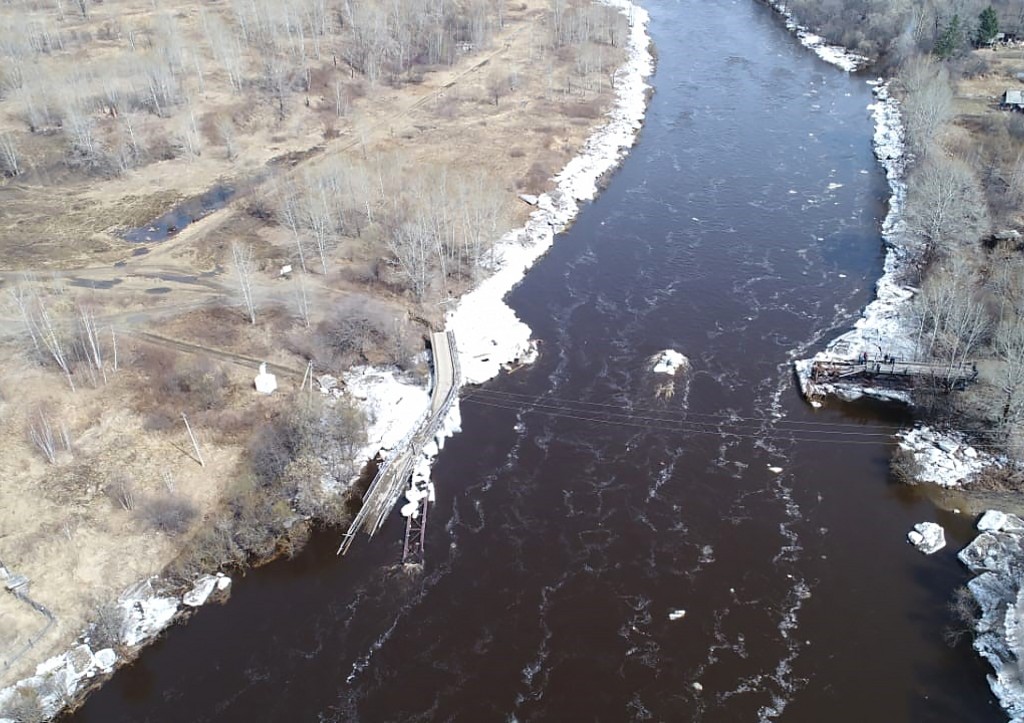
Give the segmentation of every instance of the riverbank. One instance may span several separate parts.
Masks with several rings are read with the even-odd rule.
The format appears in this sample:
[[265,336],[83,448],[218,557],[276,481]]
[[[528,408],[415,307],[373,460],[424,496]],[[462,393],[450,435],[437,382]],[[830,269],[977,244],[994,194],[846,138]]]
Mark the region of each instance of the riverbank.
[[[920,426],[898,434],[899,448],[892,467],[905,483],[933,485],[937,493],[929,495],[936,505],[960,514],[983,515],[978,524],[979,536],[959,554],[959,558],[976,576],[967,587],[982,612],[972,623],[975,632],[974,649],[992,665],[995,674],[988,677],[990,688],[1013,721],[1024,720],[1024,683],[1019,672],[1022,659],[1018,629],[1024,605],[1020,583],[1022,525],[1019,518],[993,509],[1020,511],[1022,502],[1011,495],[982,491],[977,493],[964,489],[988,470],[1012,464],[1009,459],[977,450],[960,434]],[[812,378],[812,366],[816,363],[852,362],[864,355],[869,358],[892,357],[915,360],[921,354],[915,335],[911,304],[920,279],[925,249],[906,232],[904,217],[906,198],[907,148],[899,103],[892,97],[888,81],[874,80],[877,102],[873,107],[875,154],[886,174],[890,189],[889,207],[881,231],[886,250],[882,276],[876,283],[876,297],[864,310],[851,330],[836,338],[811,359],[798,360],[794,365],[802,395],[814,406],[820,406],[822,399],[831,395],[847,402],[865,396],[913,405],[910,392],[877,386],[846,383],[840,379],[820,380]],[[787,25],[802,39],[805,32],[791,15],[773,4],[787,19]],[[843,68],[851,63],[841,60],[836,64]]]
[[[550,247],[555,234],[567,227],[578,211],[579,203],[594,197],[600,177],[612,169],[633,142],[642,122],[648,88],[642,79],[651,72],[652,62],[646,30],[647,12],[627,1],[608,2],[630,19],[626,63],[615,75],[615,104],[608,121],[586,142],[582,151],[556,177],[556,191],[539,196],[526,227],[505,235],[495,249],[487,280],[460,303],[450,323],[467,339],[459,344],[464,362],[474,370],[484,365],[496,374],[501,365],[526,357],[530,348],[529,331],[519,327],[517,319],[504,317],[504,326],[490,325],[489,332],[500,331],[498,335],[474,334],[474,329],[482,328],[485,316],[470,314],[474,305],[488,304],[487,309],[500,309],[502,296],[520,280],[528,267]],[[345,382],[373,421],[360,456],[367,460],[391,448],[417,419],[427,397],[426,392],[391,369],[362,369],[345,375]],[[62,654],[39,665],[35,675],[8,687],[0,696],[0,705],[18,703],[29,697],[33,705],[40,704],[47,716],[76,701],[85,689],[82,680],[94,685],[113,669],[107,646],[91,652],[88,662],[80,644],[72,653]],[[151,595],[143,599],[126,592],[120,599],[158,610],[146,625],[147,635],[132,637],[130,653],[118,657],[119,663],[132,658],[142,644],[172,623],[183,602],[163,591],[151,590]],[[446,428],[450,434],[458,428],[458,412],[455,408]],[[469,381],[478,382],[484,378],[476,371]],[[62,663],[64,659],[72,662],[73,673]],[[500,344],[500,356],[493,351]]]

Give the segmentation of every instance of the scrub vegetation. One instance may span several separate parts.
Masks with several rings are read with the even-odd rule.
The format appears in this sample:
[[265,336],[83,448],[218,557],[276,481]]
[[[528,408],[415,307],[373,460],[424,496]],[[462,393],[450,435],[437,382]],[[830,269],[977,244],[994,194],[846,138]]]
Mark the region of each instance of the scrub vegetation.
[[[181,584],[225,566],[250,564],[301,545],[309,520],[341,524],[350,513],[350,482],[358,474],[368,421],[337,379],[354,365],[384,365],[423,381],[425,337],[443,318],[447,303],[488,272],[492,243],[533,210],[518,195],[541,193],[602,120],[614,97],[615,71],[623,61],[628,20],[614,9],[587,0],[11,0],[0,4],[0,297],[0,426],[4,435],[4,484],[0,489],[0,561],[30,581],[32,596],[52,610],[57,622],[25,653],[12,658],[39,632],[39,617],[10,595],[0,596],[0,688],[28,674],[40,660],[62,650],[128,585],[158,572]],[[280,389],[266,397],[252,391],[256,367],[267,361]],[[323,377],[335,394],[320,394],[310,377]]]

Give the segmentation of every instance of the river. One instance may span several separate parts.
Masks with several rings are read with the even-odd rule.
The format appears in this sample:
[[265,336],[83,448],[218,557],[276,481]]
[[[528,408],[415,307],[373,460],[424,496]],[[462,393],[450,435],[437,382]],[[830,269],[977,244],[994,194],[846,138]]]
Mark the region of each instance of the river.
[[[864,78],[840,72],[801,47],[768,9],[749,0],[648,1],[659,59],[647,122],[636,147],[606,188],[509,298],[541,343],[538,362],[463,395],[463,432],[449,442],[434,468],[439,497],[428,528],[425,572],[413,576],[396,569],[402,526],[396,515],[370,545],[361,539],[345,559],[334,557],[338,531],[320,532],[298,559],[276,562],[237,580],[229,604],[201,609],[188,624],[172,630],[86,701],[74,721],[622,721],[1005,721],[985,682],[986,669],[965,640],[953,648],[942,641],[952,589],[968,580],[954,553],[969,540],[971,520],[936,510],[922,494],[889,479],[890,430],[911,420],[898,408],[868,402],[809,409],[795,390],[788,362],[815,350],[852,323],[882,269],[878,229],[888,188],[871,152],[870,90]],[[669,396],[648,364],[651,355],[668,347],[688,355],[693,368]],[[946,525],[949,547],[928,558],[905,543],[906,531],[923,519]]]

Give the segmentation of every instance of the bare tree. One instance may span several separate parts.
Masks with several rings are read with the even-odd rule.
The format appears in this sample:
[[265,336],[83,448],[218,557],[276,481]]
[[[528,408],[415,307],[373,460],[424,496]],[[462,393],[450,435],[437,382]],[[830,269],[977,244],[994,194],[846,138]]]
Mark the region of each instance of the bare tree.
[[417,300],[423,300],[429,287],[435,239],[421,219],[404,223],[393,233],[387,237],[387,247],[396,259],[401,274],[407,282],[410,289]]
[[950,264],[952,271],[940,267],[929,275],[915,301],[919,319],[918,334],[918,347],[925,355],[948,364],[950,370],[967,362],[983,340],[990,327],[990,321],[985,305],[978,298],[978,279],[965,270],[962,261],[955,259]]
[[225,148],[225,153],[228,160],[233,160],[237,155],[237,132],[235,126],[230,117],[221,114],[216,121],[216,129],[219,137]]
[[33,347],[36,352],[40,352],[40,342],[33,312],[34,306],[34,295],[30,289],[25,285],[18,285],[9,289],[8,292],[17,309],[20,316],[26,332],[33,343]]
[[59,323],[55,321],[50,311],[40,298],[36,296],[36,326],[39,332],[40,338],[50,355],[64,373],[72,392],[75,388],[68,357],[65,351],[64,331]]
[[904,90],[903,109],[907,136],[914,153],[923,154],[930,148],[937,133],[953,116],[953,91],[946,66],[926,56],[916,55],[900,69],[899,80]]
[[256,318],[256,308],[252,284],[252,277],[255,270],[255,265],[251,246],[242,242],[234,241],[231,246],[232,256],[232,261],[240,291],[245,305],[250,323],[255,324]]
[[990,229],[990,223],[987,205],[980,183],[972,169],[965,161],[938,152],[930,155],[914,172],[908,182],[906,218],[908,228],[927,242],[933,251],[944,252],[954,245],[974,242]]
[[102,350],[99,338],[99,332],[97,327],[94,308],[84,305],[79,305],[78,310],[80,326],[83,335],[87,358],[92,365],[102,376],[104,383],[108,382],[102,355]]
[[305,272],[301,271],[295,275],[296,281],[295,298],[300,317],[305,327],[309,329],[311,321],[311,314],[310,301],[307,292],[305,282]]
[[1002,364],[999,376],[1000,386],[1004,396],[1004,403],[1000,415],[1001,425],[1016,424],[1024,415],[1024,320],[1015,314],[1003,320],[994,333],[993,347],[998,359]]
[[58,452],[62,450],[70,451],[71,447],[70,436],[65,423],[63,421],[55,427],[47,415],[41,407],[33,417],[29,425],[28,436],[49,464],[56,464]]
[[20,158],[13,136],[9,133],[0,133],[0,171],[15,177],[21,173]]

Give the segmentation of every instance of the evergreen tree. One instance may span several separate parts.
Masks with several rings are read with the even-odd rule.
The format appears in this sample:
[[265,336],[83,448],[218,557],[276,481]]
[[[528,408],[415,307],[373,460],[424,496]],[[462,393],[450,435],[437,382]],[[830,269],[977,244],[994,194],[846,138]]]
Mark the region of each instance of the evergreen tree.
[[958,54],[962,49],[964,42],[964,33],[962,24],[958,14],[954,14],[952,18],[939,36],[934,48],[935,55],[942,60],[947,60]]
[[979,14],[977,30],[975,36],[975,44],[979,46],[990,44],[995,38],[999,31],[998,17],[993,7],[989,6]]

